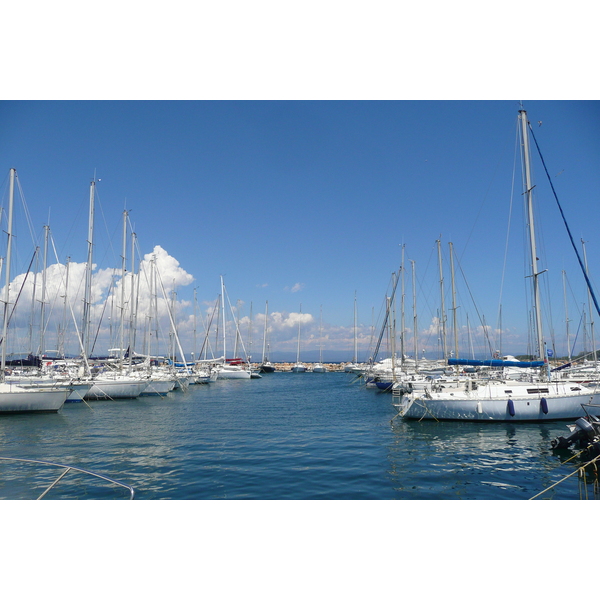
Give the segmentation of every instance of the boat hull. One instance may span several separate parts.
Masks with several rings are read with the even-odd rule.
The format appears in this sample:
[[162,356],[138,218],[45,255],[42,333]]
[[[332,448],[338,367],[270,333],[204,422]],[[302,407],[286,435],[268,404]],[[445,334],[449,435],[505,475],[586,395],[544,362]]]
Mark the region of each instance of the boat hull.
[[218,371],[218,379],[250,379],[251,375],[250,371],[242,369],[237,369],[225,368]]
[[2,384],[0,387],[0,413],[21,413],[44,412],[58,412],[65,402],[71,392],[70,388],[63,387],[56,389],[45,389],[23,388],[8,384]]
[[166,394],[170,392],[175,389],[176,384],[175,380],[153,380],[151,379],[147,387],[139,394],[144,396],[151,395],[157,395],[161,396]]
[[401,416],[406,419],[456,420],[469,421],[536,422],[575,419],[590,414],[600,416],[600,394],[589,393],[560,396],[544,395],[525,397],[486,398],[477,396],[453,398],[450,394],[408,395],[402,396],[398,408]]
[[133,399],[138,397],[148,386],[148,380],[135,380],[131,381],[127,380],[97,380],[84,397],[85,400],[120,399]]

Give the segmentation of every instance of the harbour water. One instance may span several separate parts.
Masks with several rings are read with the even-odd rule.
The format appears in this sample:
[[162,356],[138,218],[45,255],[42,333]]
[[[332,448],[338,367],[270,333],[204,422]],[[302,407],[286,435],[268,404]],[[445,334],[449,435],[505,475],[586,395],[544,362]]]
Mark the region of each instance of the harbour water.
[[[527,500],[573,472],[576,466],[550,451],[550,441],[568,431],[564,422],[537,424],[407,422],[395,417],[392,395],[367,389],[352,375],[341,373],[273,373],[254,380],[225,380],[170,393],[165,397],[141,397],[135,400],[103,401],[65,405],[58,414],[16,415],[0,417],[0,455],[67,464],[101,474],[132,486],[137,500]],[[0,499],[33,499],[58,475],[39,468],[0,463]],[[87,498],[126,498],[124,491],[70,473],[48,495],[48,499]],[[593,497],[592,482],[573,476],[539,498],[577,500],[584,492]]]

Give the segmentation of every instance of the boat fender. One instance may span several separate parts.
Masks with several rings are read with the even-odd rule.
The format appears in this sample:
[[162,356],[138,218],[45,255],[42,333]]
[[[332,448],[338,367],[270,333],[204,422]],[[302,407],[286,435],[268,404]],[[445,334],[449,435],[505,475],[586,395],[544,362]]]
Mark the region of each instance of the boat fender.
[[542,411],[544,414],[548,414],[548,406],[547,401],[545,397],[542,397],[540,402]]
[[482,414],[483,412],[482,405],[480,401],[478,401],[476,407],[477,412],[478,414]]
[[514,403],[512,399],[509,399],[507,403],[508,411],[511,417],[514,417],[515,415],[515,410]]

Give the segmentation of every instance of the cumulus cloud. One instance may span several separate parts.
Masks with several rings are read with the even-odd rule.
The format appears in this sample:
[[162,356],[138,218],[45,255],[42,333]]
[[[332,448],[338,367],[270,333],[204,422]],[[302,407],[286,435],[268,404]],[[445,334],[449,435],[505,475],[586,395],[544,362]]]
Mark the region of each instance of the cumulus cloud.
[[[103,352],[115,343],[110,338],[115,338],[120,325],[121,317],[129,324],[132,319],[132,309],[139,327],[143,328],[151,316],[154,320],[154,325],[158,328],[158,321],[167,319],[170,306],[176,313],[189,307],[190,302],[176,300],[175,290],[194,282],[194,277],[182,268],[177,260],[157,244],[152,252],[145,255],[135,276],[128,272],[123,278],[121,269],[98,269],[94,264],[92,270],[90,301],[90,319],[93,336],[98,338],[96,352]],[[12,352],[35,352],[58,348],[68,338],[70,346],[61,348],[68,353],[78,353],[80,348],[76,332],[81,333],[85,290],[86,263],[69,262],[68,265],[58,264],[49,265],[44,272],[20,274],[12,279],[9,290],[9,302],[11,306],[11,334],[9,340]],[[42,342],[39,332],[43,315],[44,349],[37,348]],[[4,285],[0,297],[4,298]],[[169,325],[165,324],[161,328],[168,329]]]

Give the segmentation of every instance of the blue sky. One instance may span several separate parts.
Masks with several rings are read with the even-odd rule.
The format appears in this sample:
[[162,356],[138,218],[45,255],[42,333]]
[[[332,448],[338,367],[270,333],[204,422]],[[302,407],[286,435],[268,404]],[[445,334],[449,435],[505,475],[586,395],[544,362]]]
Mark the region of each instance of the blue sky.
[[[297,330],[293,314],[303,310],[303,348],[308,351],[317,347],[319,312],[322,306],[326,351],[351,351],[354,293],[357,299],[364,353],[373,323],[376,329],[392,274],[401,264],[401,245],[405,248],[407,322],[412,327],[411,262],[416,261],[417,303],[421,346],[436,354],[437,335],[425,333],[439,312],[440,298],[436,240],[441,239],[445,274],[445,305],[449,321],[451,304],[448,241],[455,246],[457,280],[459,326],[479,326],[478,312],[489,326],[502,326],[502,351],[521,354],[527,350],[527,311],[524,282],[522,193],[518,169],[512,192],[518,100],[498,101],[9,101],[0,103],[0,163],[4,165],[3,199],[6,203],[8,170],[15,166],[38,243],[48,222],[61,261],[86,262],[89,182],[96,173],[98,196],[95,259],[99,269],[121,268],[122,211],[126,208],[143,256],[159,245],[189,276],[176,288],[180,321],[193,313],[194,288],[202,311],[218,297],[222,274],[232,305],[240,301],[239,316],[257,320],[252,354],[256,357],[262,342],[262,320],[266,300],[282,328],[272,334],[272,350],[294,350]],[[585,238],[592,279],[600,250],[594,236],[599,214],[600,103],[592,101],[523,101],[576,241]],[[535,164],[541,261],[546,269],[554,329],[545,336],[565,337],[562,269],[567,271],[572,338],[587,300],[575,259],[540,165]],[[23,272],[30,259],[31,238],[22,222],[19,243],[21,262],[14,272]],[[512,222],[508,233],[512,193]]]

